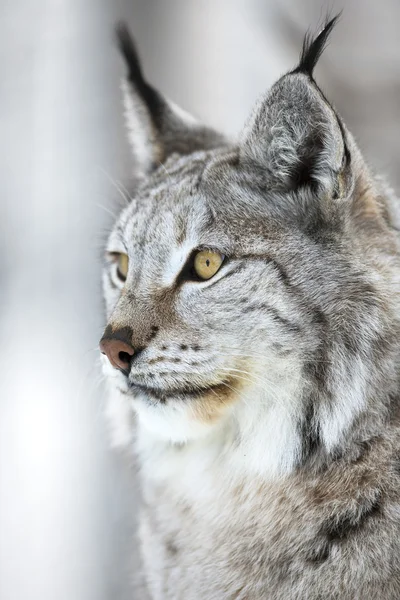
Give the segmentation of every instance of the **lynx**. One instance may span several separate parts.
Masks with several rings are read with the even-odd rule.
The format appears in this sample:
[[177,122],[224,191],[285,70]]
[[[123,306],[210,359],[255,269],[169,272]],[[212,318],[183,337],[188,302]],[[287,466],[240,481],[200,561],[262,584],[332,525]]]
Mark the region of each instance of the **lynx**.
[[335,600],[399,600],[400,591],[400,203],[382,179],[372,174],[346,126],[314,80],[314,67],[336,22],[336,16],[315,36],[306,35],[298,66],[280,78],[256,105],[238,138],[234,140],[206,127],[163,97],[144,77],[133,41],[125,24],[118,28],[119,45],[128,68],[123,90],[127,123],[137,177],[136,191],[117,220],[108,241],[103,278],[108,322],[101,343],[103,367],[111,387],[109,411],[118,441],[131,449],[139,468],[141,498],[139,535],[143,582],[133,598],[159,600]]

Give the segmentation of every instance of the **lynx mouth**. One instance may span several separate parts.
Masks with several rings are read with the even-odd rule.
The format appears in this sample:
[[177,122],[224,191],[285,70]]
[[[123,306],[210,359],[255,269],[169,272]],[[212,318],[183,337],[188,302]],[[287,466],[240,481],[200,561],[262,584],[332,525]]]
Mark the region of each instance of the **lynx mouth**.
[[216,384],[200,387],[192,387],[188,386],[166,390],[135,383],[129,383],[129,388],[132,393],[138,392],[142,392],[151,399],[164,403],[171,399],[191,399],[200,397],[210,392],[215,393],[218,397],[218,392],[226,391],[227,382],[222,382]]

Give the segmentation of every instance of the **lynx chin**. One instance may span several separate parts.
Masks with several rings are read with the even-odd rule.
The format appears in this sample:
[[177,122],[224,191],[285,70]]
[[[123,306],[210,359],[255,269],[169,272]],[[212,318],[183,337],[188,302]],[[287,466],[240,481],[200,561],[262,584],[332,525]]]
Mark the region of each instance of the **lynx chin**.
[[100,346],[110,391],[109,408],[115,442],[130,448],[139,466],[141,496],[139,538],[143,570],[132,598],[143,600],[400,600],[400,203],[389,187],[369,170],[351,134],[316,83],[312,73],[337,18],[333,18],[316,37],[306,36],[298,66],[283,76],[261,97],[236,141],[206,127],[164,98],[144,77],[133,40],[124,24],[117,27],[118,43],[128,68],[123,87],[126,118],[138,183],[128,205],[119,216],[107,243],[103,279],[108,321]]

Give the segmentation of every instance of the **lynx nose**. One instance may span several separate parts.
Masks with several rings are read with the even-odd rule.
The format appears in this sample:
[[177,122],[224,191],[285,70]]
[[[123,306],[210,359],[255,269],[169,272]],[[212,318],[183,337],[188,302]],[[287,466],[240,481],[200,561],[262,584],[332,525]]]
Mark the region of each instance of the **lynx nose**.
[[109,328],[107,328],[99,344],[101,352],[107,356],[113,367],[122,371],[127,371],[130,367],[131,360],[135,352],[131,344],[131,331],[128,332],[123,329],[117,330],[113,332],[109,332]]

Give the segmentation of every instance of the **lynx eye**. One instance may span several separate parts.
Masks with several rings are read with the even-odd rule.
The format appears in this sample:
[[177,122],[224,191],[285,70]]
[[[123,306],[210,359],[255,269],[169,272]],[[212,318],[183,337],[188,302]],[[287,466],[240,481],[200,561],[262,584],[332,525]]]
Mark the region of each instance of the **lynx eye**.
[[194,258],[193,267],[195,272],[198,277],[204,280],[208,280],[216,274],[220,268],[224,260],[224,256],[218,252],[213,251],[209,250],[201,250],[195,254]]
[[129,263],[129,259],[127,254],[123,253],[119,253],[117,259],[117,273],[118,277],[122,282],[126,281],[128,271]]

